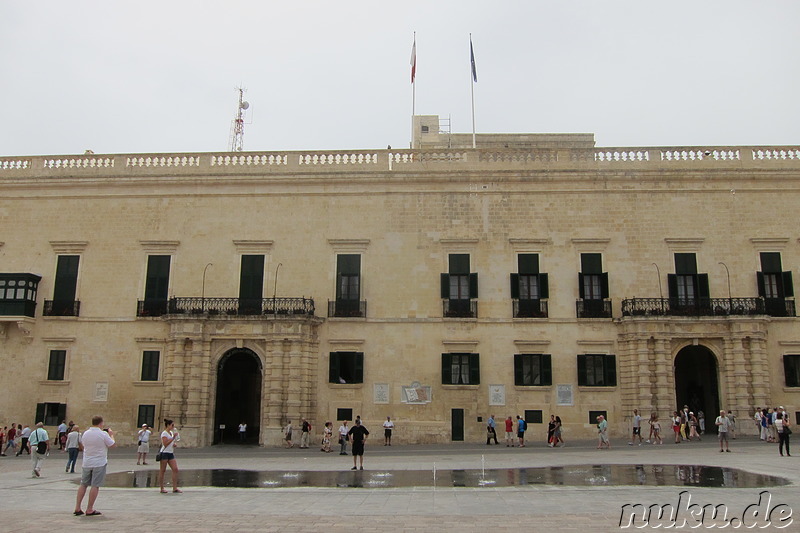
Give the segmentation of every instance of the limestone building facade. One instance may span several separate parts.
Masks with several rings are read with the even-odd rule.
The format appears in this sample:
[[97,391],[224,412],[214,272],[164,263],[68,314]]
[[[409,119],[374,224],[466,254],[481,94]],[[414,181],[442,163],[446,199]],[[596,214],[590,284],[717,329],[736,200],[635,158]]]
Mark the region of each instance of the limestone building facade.
[[732,409],[743,422],[758,407],[782,405],[795,417],[800,408],[800,336],[791,281],[800,266],[800,230],[794,216],[800,204],[800,147],[595,147],[593,135],[478,135],[478,148],[471,148],[471,136],[440,133],[437,116],[415,117],[413,148],[351,151],[88,155],[0,158],[0,378],[2,423],[43,421],[50,427],[66,417],[82,424],[98,412],[131,444],[138,424],[176,419],[186,445],[199,446],[235,439],[236,425],[246,421],[252,443],[278,445],[282,427],[305,416],[315,427],[358,415],[377,430],[387,415],[396,420],[396,442],[418,443],[484,439],[486,418],[524,417],[529,421],[529,439],[543,441],[550,413],[564,419],[566,439],[593,437],[595,416],[605,413],[616,436],[628,433],[632,408],[666,418],[683,403],[712,419],[719,409]]

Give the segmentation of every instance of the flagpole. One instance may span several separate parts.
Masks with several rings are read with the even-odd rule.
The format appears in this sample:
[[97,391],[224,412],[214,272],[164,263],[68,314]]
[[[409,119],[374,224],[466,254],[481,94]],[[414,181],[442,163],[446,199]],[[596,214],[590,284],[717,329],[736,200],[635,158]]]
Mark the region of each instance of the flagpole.
[[471,80],[470,84],[471,90],[471,97],[472,119],[472,147],[476,149],[476,135],[475,116],[474,93],[475,72],[474,55],[472,44],[471,36],[470,32],[470,76]]
[[415,130],[414,128],[415,106],[415,93],[416,85],[415,81],[416,59],[416,32],[413,32],[413,41],[412,50],[411,65],[412,69],[411,73],[412,95],[412,121],[411,123],[412,133],[411,137],[410,148],[413,148],[413,142]]

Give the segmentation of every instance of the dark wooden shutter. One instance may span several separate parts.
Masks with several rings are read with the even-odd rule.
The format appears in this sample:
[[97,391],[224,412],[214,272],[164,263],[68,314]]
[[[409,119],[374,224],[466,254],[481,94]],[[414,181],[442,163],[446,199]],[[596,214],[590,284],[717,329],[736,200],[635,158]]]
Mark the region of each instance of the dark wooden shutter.
[[604,385],[609,386],[617,386],[616,371],[616,359],[615,355],[606,355],[604,358]]
[[541,365],[540,369],[541,381],[541,385],[546,386],[552,385],[552,373],[551,358],[551,354],[541,354],[540,357]]
[[239,298],[249,300],[261,300],[263,296],[264,260],[264,255],[242,255],[241,264]]
[[539,273],[539,254],[518,254],[518,274],[533,275]]
[[794,296],[793,292],[793,288],[792,271],[787,271],[782,273],[783,289],[783,297],[792,297]]
[[340,375],[339,364],[339,354],[336,352],[330,352],[329,357],[330,357],[329,366],[329,383],[340,383],[339,379]]
[[601,274],[601,299],[605,299],[609,298],[609,283],[608,274],[609,273],[605,272]]
[[539,288],[539,295],[540,299],[545,299],[549,298],[549,282],[547,273],[538,274]]
[[709,281],[708,274],[697,274],[698,294],[699,298],[710,298]]
[[524,385],[523,378],[523,360],[526,356],[523,354],[514,354],[514,377],[516,386],[520,386]]
[[470,298],[478,298],[478,273],[469,273],[469,294]]
[[441,299],[450,299],[450,275],[447,273],[440,274],[441,292]]
[[578,354],[577,357],[578,384],[578,385],[583,386],[587,385],[586,374],[587,376],[586,361],[586,354]]
[[677,274],[667,274],[668,288],[668,297],[672,299],[678,299],[678,287]]
[[760,259],[761,265],[763,273],[778,273],[782,271],[781,257],[779,252],[760,252]]
[[354,353],[354,377],[355,383],[363,383],[364,363],[364,356],[363,352]]
[[361,256],[358,254],[338,254],[337,259],[336,296],[337,300],[342,298],[342,276],[358,277],[357,294],[349,294],[348,299],[356,300],[360,299],[360,263]]
[[442,354],[442,384],[452,384],[452,373],[451,358],[451,354]]
[[585,299],[584,282],[584,274],[580,272],[578,273],[579,293],[579,298],[581,299]]
[[480,373],[479,358],[479,354],[471,353],[473,354],[469,354],[469,360],[470,382],[469,384],[473,385],[480,384]]
[[50,350],[50,356],[48,372],[48,380],[64,380],[65,372],[65,368],[66,350]]
[[449,254],[449,274],[461,274],[465,275],[470,273],[470,254]]
[[797,355],[784,355],[783,357],[786,387],[796,387],[800,386],[797,379],[797,373],[793,363],[797,363],[797,359],[800,359]]
[[757,278],[757,289],[759,297],[765,297],[765,293],[766,293],[765,289],[764,272],[756,272]]
[[510,293],[512,299],[519,299],[519,274],[511,273],[510,276]]
[[58,259],[53,297],[54,301],[58,302],[62,305],[68,302],[74,302],[76,293],[76,288],[79,262],[80,256],[74,255],[60,255]]
[[37,403],[36,410],[35,420],[34,424],[38,423],[39,422],[44,422],[45,412],[45,404],[43,403]]
[[145,292],[145,300],[158,300],[163,301],[167,300],[171,256],[167,255],[150,255],[148,258],[148,263]]

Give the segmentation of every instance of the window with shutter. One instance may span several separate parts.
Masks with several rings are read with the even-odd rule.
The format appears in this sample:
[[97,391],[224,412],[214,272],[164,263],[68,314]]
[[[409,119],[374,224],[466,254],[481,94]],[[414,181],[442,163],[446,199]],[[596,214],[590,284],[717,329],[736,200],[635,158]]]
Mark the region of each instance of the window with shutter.
[[59,381],[64,380],[65,372],[66,350],[51,350],[50,352],[48,370],[48,380]]
[[159,351],[151,350],[143,351],[141,375],[141,381],[158,381],[159,377],[160,353]]
[[785,379],[785,387],[800,387],[800,355],[788,354],[783,356]]
[[329,375],[329,383],[354,384],[363,383],[364,363],[363,352],[330,352]]

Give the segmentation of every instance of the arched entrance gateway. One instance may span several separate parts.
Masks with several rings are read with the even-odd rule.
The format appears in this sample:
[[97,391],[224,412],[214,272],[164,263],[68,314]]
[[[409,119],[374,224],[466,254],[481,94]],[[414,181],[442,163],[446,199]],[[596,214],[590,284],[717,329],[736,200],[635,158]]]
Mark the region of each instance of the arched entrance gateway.
[[681,349],[675,357],[674,368],[676,409],[688,405],[690,411],[697,413],[703,410],[706,420],[706,431],[715,432],[714,421],[720,410],[719,381],[718,367],[715,356],[708,348],[698,345],[690,345]]
[[[217,378],[214,443],[239,443],[238,425],[244,421],[247,425],[247,442],[255,444],[259,443],[261,413],[262,379],[263,370],[260,358],[251,350],[244,348],[236,348],[225,353],[218,363]],[[225,430],[219,430],[224,424]]]

